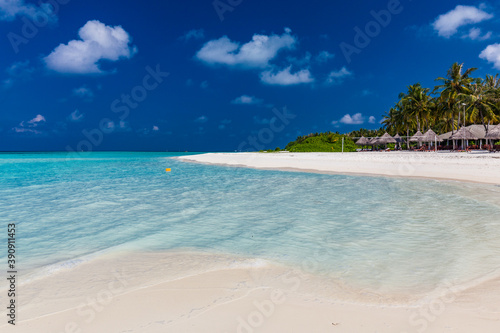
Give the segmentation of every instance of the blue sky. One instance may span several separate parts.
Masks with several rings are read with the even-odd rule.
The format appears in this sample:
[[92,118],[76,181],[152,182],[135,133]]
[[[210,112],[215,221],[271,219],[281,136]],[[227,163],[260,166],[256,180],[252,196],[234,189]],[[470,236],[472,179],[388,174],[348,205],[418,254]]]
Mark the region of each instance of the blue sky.
[[361,128],[378,128],[383,115],[397,100],[397,96],[409,85],[419,82],[428,87],[435,86],[434,78],[444,75],[453,62],[465,63],[466,67],[478,67],[477,76],[497,73],[500,66],[500,2],[450,1],[271,1],[251,0],[139,1],[17,0],[0,0],[0,151],[84,150],[217,151],[252,150],[282,146],[298,136],[313,132],[332,131],[347,132]]

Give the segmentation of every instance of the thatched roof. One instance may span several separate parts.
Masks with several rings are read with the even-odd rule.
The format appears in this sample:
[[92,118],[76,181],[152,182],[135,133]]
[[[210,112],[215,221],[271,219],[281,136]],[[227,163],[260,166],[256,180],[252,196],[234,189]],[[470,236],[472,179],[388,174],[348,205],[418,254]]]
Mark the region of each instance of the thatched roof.
[[383,144],[393,143],[397,143],[397,142],[392,136],[387,133],[385,133],[381,138],[380,136],[378,143]]
[[369,141],[371,141],[363,136],[355,143],[358,145],[369,145]]
[[422,139],[423,142],[435,142],[435,141],[439,142],[444,141],[431,129],[429,129],[424,135]]
[[477,135],[475,135],[466,127],[462,127],[454,134],[449,138],[455,140],[457,139],[474,140],[478,139]]
[[419,131],[416,132],[418,133],[414,133],[416,134],[412,136],[409,140],[411,142],[422,142],[423,140],[423,134]]
[[[486,131],[483,125],[479,124],[474,124],[466,127],[477,139],[485,139],[486,137]],[[452,137],[452,132],[448,132],[438,136],[442,139],[445,140],[450,139],[451,135]],[[499,125],[489,125],[488,128],[488,133],[494,129],[499,127]]]
[[491,139],[500,139],[500,125],[499,125],[494,128],[490,129],[487,135],[486,134],[486,138]]

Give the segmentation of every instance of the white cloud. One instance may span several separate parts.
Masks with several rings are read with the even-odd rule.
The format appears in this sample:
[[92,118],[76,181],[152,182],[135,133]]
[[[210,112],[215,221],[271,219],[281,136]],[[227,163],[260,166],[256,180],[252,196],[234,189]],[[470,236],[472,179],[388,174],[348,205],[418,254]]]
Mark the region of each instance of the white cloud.
[[480,53],[479,57],[482,59],[486,60],[494,65],[495,68],[500,69],[500,44],[496,43],[488,46]]
[[153,126],[152,131],[159,131],[159,127],[157,126]]
[[493,14],[488,13],[479,8],[472,6],[468,6],[458,5],[456,8],[438,17],[433,24],[433,28],[438,32],[438,35],[443,37],[448,38],[455,34],[461,26],[477,23],[493,18]]
[[78,32],[79,40],[72,40],[65,44],[61,44],[54,49],[44,60],[48,68],[61,73],[84,74],[103,73],[98,63],[102,60],[116,61],[123,58],[128,59],[134,56],[137,52],[136,46],[130,46],[131,38],[127,32],[120,26],[110,27],[96,20],[92,20],[87,22]]
[[127,132],[131,131],[131,129],[129,123],[125,121],[121,120],[117,123],[113,122],[115,121],[110,121],[104,124],[105,128],[106,128],[112,132]]
[[280,36],[274,34],[269,36],[265,35],[259,35],[255,34],[250,42],[240,45],[240,43],[231,41],[226,35],[218,39],[207,42],[197,53],[196,56],[199,60],[211,65],[217,65],[238,66],[246,68],[264,68],[269,65],[269,61],[275,58],[281,49],[291,49],[297,41],[291,34],[291,29],[285,29],[285,33]]
[[255,97],[253,96],[243,95],[231,101],[232,104],[253,105],[258,105],[263,103],[263,100]]
[[321,51],[316,57],[316,61],[320,63],[325,63],[329,61],[329,60],[334,58],[335,56],[335,55],[330,53],[326,51]]
[[77,88],[73,89],[73,95],[89,100],[93,100],[92,99],[94,95],[91,89],[90,89],[85,86],[84,86]]
[[357,113],[351,116],[350,114],[348,114],[344,115],[339,121],[341,123],[350,125],[354,125],[363,124],[365,120],[365,116],[364,118],[361,113]]
[[463,38],[468,38],[472,40],[486,40],[492,37],[492,32],[490,31],[481,36],[482,31],[481,30],[480,28],[476,28],[474,27],[470,29],[468,34],[464,35]]
[[48,3],[41,3],[39,7],[30,3],[26,3],[22,0],[0,0],[0,21],[10,21],[14,20],[18,16],[24,16],[29,18],[33,21],[38,22],[44,22],[51,23],[57,21],[57,17],[52,10],[53,7]]
[[203,115],[199,117],[194,120],[197,123],[204,123],[208,122],[208,117],[207,117]]
[[80,113],[80,111],[79,110],[75,110],[75,111],[71,113],[68,117],[68,120],[72,122],[79,122],[84,119],[84,114]]
[[47,122],[46,121],[45,117],[39,114],[36,117],[26,122],[34,127],[36,127],[39,123],[43,122]]
[[47,122],[46,121],[45,117],[40,114],[39,113],[36,117],[28,121],[23,121],[16,127],[12,128],[13,131],[17,133],[28,133],[41,134],[41,131],[34,129],[43,123]]
[[370,116],[368,122],[372,124],[375,124],[376,122],[376,118],[374,116]]
[[342,67],[341,69],[336,71],[332,71],[328,76],[327,81],[327,83],[333,84],[337,84],[342,83],[345,78],[353,75],[346,67]]
[[192,29],[184,34],[184,35],[180,37],[181,40],[188,41],[192,39],[202,39],[205,37],[204,30],[202,29]]
[[262,82],[267,84],[274,85],[282,85],[284,86],[315,82],[308,69],[304,69],[292,74],[291,71],[291,66],[286,68],[274,74],[271,70],[262,72],[260,76]]

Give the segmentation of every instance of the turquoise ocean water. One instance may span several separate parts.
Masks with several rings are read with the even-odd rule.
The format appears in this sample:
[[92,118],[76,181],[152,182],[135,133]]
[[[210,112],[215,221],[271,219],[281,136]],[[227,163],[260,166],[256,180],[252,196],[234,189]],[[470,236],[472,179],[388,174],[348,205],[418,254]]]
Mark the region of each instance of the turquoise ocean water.
[[[84,157],[62,153],[41,154],[0,154],[0,244],[6,244],[6,224],[16,222],[19,264],[25,270],[40,270],[48,266],[67,266],[93,254],[126,249],[133,251],[189,250],[265,259],[269,261],[292,266],[363,288],[400,291],[431,290],[445,282],[464,283],[498,271],[500,267],[500,187],[495,186],[431,180],[315,174],[202,165],[176,161],[171,153],[93,153]],[[0,251],[0,262],[6,262],[6,251]]]

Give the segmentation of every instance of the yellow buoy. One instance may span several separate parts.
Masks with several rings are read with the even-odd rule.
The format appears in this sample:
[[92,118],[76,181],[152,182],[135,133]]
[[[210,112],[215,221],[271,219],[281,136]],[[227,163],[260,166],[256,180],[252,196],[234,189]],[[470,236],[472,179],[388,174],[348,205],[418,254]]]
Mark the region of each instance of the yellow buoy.
[[171,171],[171,168],[165,168],[167,169],[164,171],[169,172]]

